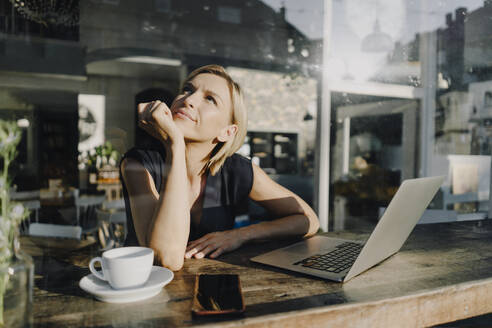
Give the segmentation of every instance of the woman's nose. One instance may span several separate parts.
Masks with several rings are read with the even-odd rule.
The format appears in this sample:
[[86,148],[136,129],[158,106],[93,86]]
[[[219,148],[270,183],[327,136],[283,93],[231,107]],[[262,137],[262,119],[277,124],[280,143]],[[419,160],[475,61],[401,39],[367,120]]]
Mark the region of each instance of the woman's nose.
[[198,102],[197,98],[197,94],[196,92],[191,94],[186,97],[185,96],[184,102],[186,106],[192,108],[192,109],[196,109],[197,104],[198,105],[197,101]]

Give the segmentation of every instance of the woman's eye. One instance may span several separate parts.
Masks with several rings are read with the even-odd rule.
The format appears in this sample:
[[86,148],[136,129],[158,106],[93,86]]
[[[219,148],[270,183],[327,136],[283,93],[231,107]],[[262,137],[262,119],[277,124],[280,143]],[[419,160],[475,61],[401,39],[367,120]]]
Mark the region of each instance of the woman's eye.
[[182,92],[180,93],[185,94],[191,93],[193,92],[193,88],[191,86],[187,85],[186,85],[182,88]]
[[216,105],[217,103],[214,97],[210,96],[208,96],[206,97],[207,101],[208,101]]

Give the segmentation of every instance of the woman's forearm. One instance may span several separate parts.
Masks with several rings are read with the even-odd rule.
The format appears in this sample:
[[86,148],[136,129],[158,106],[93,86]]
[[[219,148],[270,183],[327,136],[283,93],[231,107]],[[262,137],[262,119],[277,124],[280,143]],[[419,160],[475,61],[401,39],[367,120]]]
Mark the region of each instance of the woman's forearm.
[[171,146],[168,151],[170,158],[167,162],[169,170],[162,189],[160,195],[159,201],[154,211],[153,220],[149,228],[148,238],[148,243],[149,247],[153,248],[162,265],[168,267],[173,270],[179,270],[182,266],[190,229],[189,185],[187,175],[185,153],[185,143]]
[[310,221],[307,216],[300,214],[297,214],[270,221],[267,221],[240,228],[239,229],[240,235],[244,242],[256,240],[282,237],[306,235],[310,229]]

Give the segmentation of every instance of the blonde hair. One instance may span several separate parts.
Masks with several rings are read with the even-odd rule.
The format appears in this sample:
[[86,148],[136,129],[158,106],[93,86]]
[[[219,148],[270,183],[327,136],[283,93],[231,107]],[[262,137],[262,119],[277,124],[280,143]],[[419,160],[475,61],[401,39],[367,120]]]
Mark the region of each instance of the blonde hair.
[[196,69],[189,74],[184,83],[188,82],[198,75],[207,73],[222,77],[226,80],[229,88],[232,108],[231,123],[237,125],[238,129],[236,133],[232,138],[225,142],[219,142],[213,150],[210,157],[203,170],[209,170],[212,175],[215,175],[220,169],[228,157],[232,155],[243,145],[247,130],[247,112],[244,103],[242,92],[240,87],[231,77],[221,65],[207,65]]

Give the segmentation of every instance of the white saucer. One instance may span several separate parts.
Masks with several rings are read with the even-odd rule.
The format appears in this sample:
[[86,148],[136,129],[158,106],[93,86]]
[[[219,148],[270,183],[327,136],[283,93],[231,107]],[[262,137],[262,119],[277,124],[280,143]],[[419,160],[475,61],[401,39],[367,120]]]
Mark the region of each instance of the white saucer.
[[82,278],[79,283],[80,288],[92,295],[98,300],[111,303],[123,303],[139,301],[152,297],[158,294],[164,286],[171,282],[174,276],[173,272],[166,268],[158,266],[153,266],[149,279],[142,287],[130,289],[118,290],[112,288],[108,283],[97,278],[92,273]]

